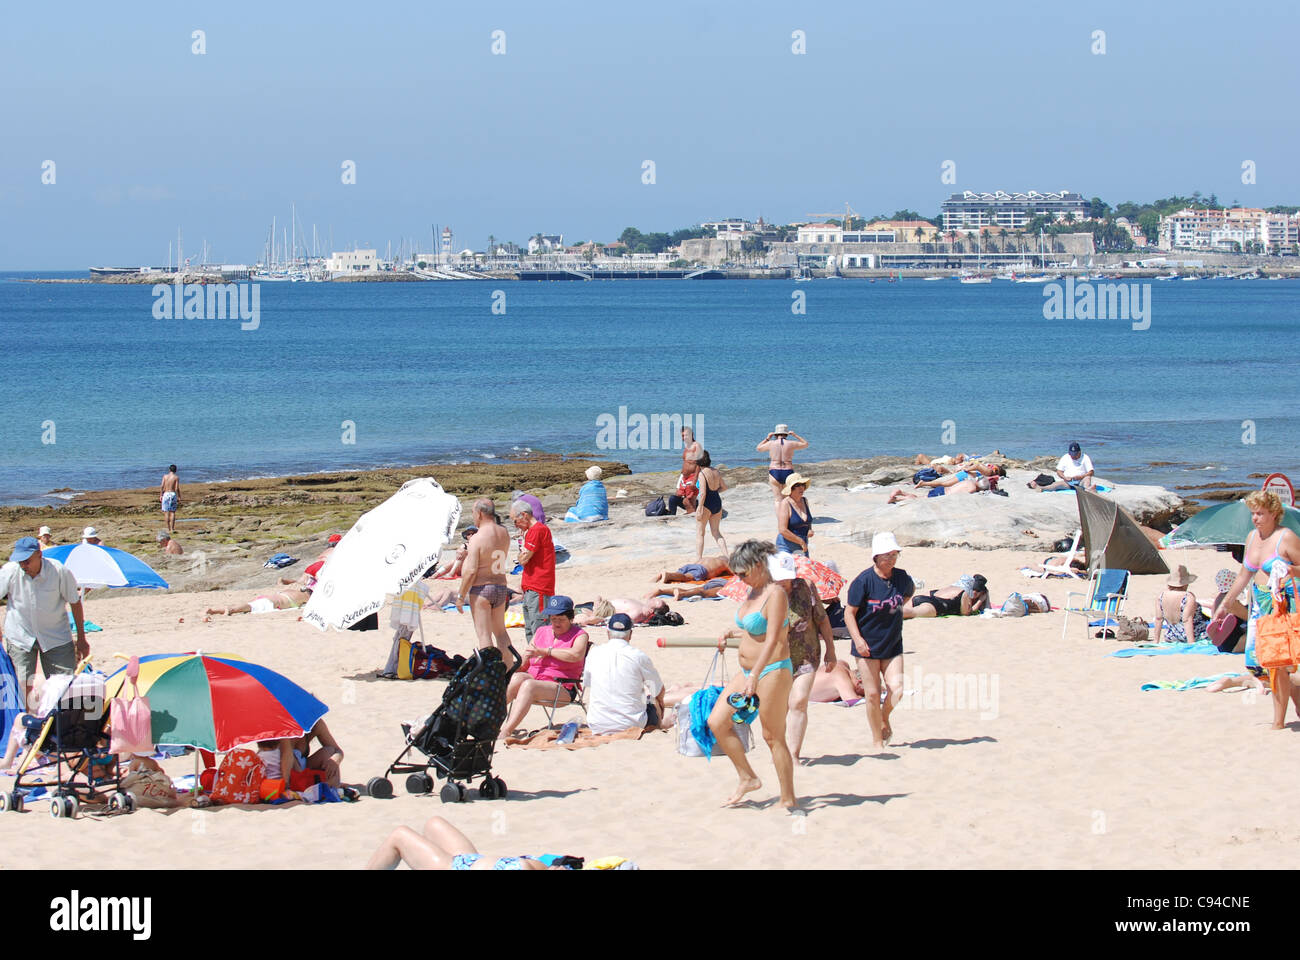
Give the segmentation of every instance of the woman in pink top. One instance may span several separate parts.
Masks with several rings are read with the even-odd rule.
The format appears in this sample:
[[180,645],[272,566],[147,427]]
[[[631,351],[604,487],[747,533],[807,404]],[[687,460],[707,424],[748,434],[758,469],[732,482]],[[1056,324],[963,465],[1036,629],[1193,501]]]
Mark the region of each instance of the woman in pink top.
[[526,647],[522,655],[527,664],[525,672],[516,672],[511,679],[507,692],[507,704],[513,704],[506,722],[502,728],[502,736],[515,732],[533,704],[554,704],[564,692],[572,703],[577,699],[588,643],[588,633],[573,623],[574,605],[568,596],[556,595],[548,598],[542,613],[549,618],[548,625],[540,627],[534,635],[532,644]]

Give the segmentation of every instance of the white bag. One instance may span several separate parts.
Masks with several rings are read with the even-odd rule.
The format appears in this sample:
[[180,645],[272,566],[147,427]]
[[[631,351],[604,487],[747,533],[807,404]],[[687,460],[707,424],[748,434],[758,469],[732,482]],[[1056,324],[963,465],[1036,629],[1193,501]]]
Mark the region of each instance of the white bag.
[[[704,753],[691,732],[691,699],[678,703],[676,727],[678,734],[677,753],[687,757],[703,757]],[[725,665],[725,654],[716,653],[704,681],[703,687],[718,686],[725,688],[729,680]],[[748,753],[752,747],[751,725],[733,722],[733,727],[741,742],[744,752]],[[719,744],[714,743],[711,756],[726,756]]]

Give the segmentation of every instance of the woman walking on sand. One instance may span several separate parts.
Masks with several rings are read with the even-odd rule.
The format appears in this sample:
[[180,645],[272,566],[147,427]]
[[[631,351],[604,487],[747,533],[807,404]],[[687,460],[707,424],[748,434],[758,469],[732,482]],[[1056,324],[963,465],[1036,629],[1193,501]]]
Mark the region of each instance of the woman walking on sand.
[[[852,640],[852,653],[858,661],[874,750],[883,750],[893,735],[889,717],[901,699],[903,683],[903,652],[902,633],[904,606],[914,593],[913,581],[904,570],[896,566],[901,550],[892,531],[874,534],[872,542],[873,565],[856,577],[848,589],[845,622]],[[881,699],[882,680],[890,693],[882,707]]]
[[707,450],[701,452],[698,462],[699,467],[695,481],[699,496],[699,503],[696,511],[697,527],[697,552],[696,563],[700,563],[703,557],[705,530],[709,528],[723,555],[728,553],[726,543],[720,532],[720,522],[722,514],[722,506],[720,491],[727,489],[726,483],[716,469],[711,467],[711,460]]
[[793,785],[793,760],[786,741],[787,709],[794,676],[787,633],[788,617],[788,595],[776,579],[794,578],[793,570],[772,562],[775,552],[773,544],[749,539],[730,556],[730,567],[751,589],[735,617],[735,628],[729,629],[718,639],[719,650],[725,650],[728,638],[740,637],[738,653],[741,669],[721,691],[708,718],[708,727],[736,769],[740,781],[736,790],[723,806],[737,806],[748,793],[761,789],[761,783],[745,756],[744,748],[734,730],[734,720],[741,715],[753,718],[755,707],[778,777],[781,805],[790,813],[800,812]]
[[[1250,604],[1245,655],[1247,668],[1259,668],[1255,653],[1256,630],[1259,618],[1272,612],[1275,592],[1294,589],[1285,586],[1286,580],[1300,575],[1300,537],[1281,523],[1285,511],[1279,497],[1270,491],[1255,491],[1244,497],[1255,529],[1247,538],[1242,567],[1233,583],[1217,602],[1210,619],[1218,619],[1228,601],[1250,585]],[[1292,681],[1293,666],[1269,669],[1274,709],[1273,730],[1285,729],[1288,699],[1294,702],[1300,714],[1300,686]],[[1259,582],[1261,573],[1267,579],[1262,587]]]

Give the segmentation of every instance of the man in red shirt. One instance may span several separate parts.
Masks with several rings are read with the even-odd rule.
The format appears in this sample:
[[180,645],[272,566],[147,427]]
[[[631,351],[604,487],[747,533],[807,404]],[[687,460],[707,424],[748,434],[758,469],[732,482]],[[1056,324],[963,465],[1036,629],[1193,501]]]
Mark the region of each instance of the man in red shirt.
[[536,520],[530,504],[522,500],[515,500],[510,509],[512,519],[516,527],[524,536],[519,561],[523,567],[521,585],[523,593],[523,611],[527,641],[531,643],[535,631],[547,623],[542,611],[548,598],[555,594],[555,575],[556,559],[552,535],[547,525]]

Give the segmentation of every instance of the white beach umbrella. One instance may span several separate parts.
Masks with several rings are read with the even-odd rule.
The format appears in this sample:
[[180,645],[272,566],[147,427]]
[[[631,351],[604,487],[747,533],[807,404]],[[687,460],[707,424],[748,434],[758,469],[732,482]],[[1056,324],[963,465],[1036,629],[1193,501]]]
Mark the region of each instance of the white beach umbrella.
[[458,499],[444,491],[433,478],[420,478],[406,482],[392,497],[362,516],[344,536],[320,570],[312,596],[303,609],[303,619],[324,631],[329,625],[342,630],[380,609],[387,595],[400,593],[421,577],[438,559],[442,548],[451,541],[462,511]]

